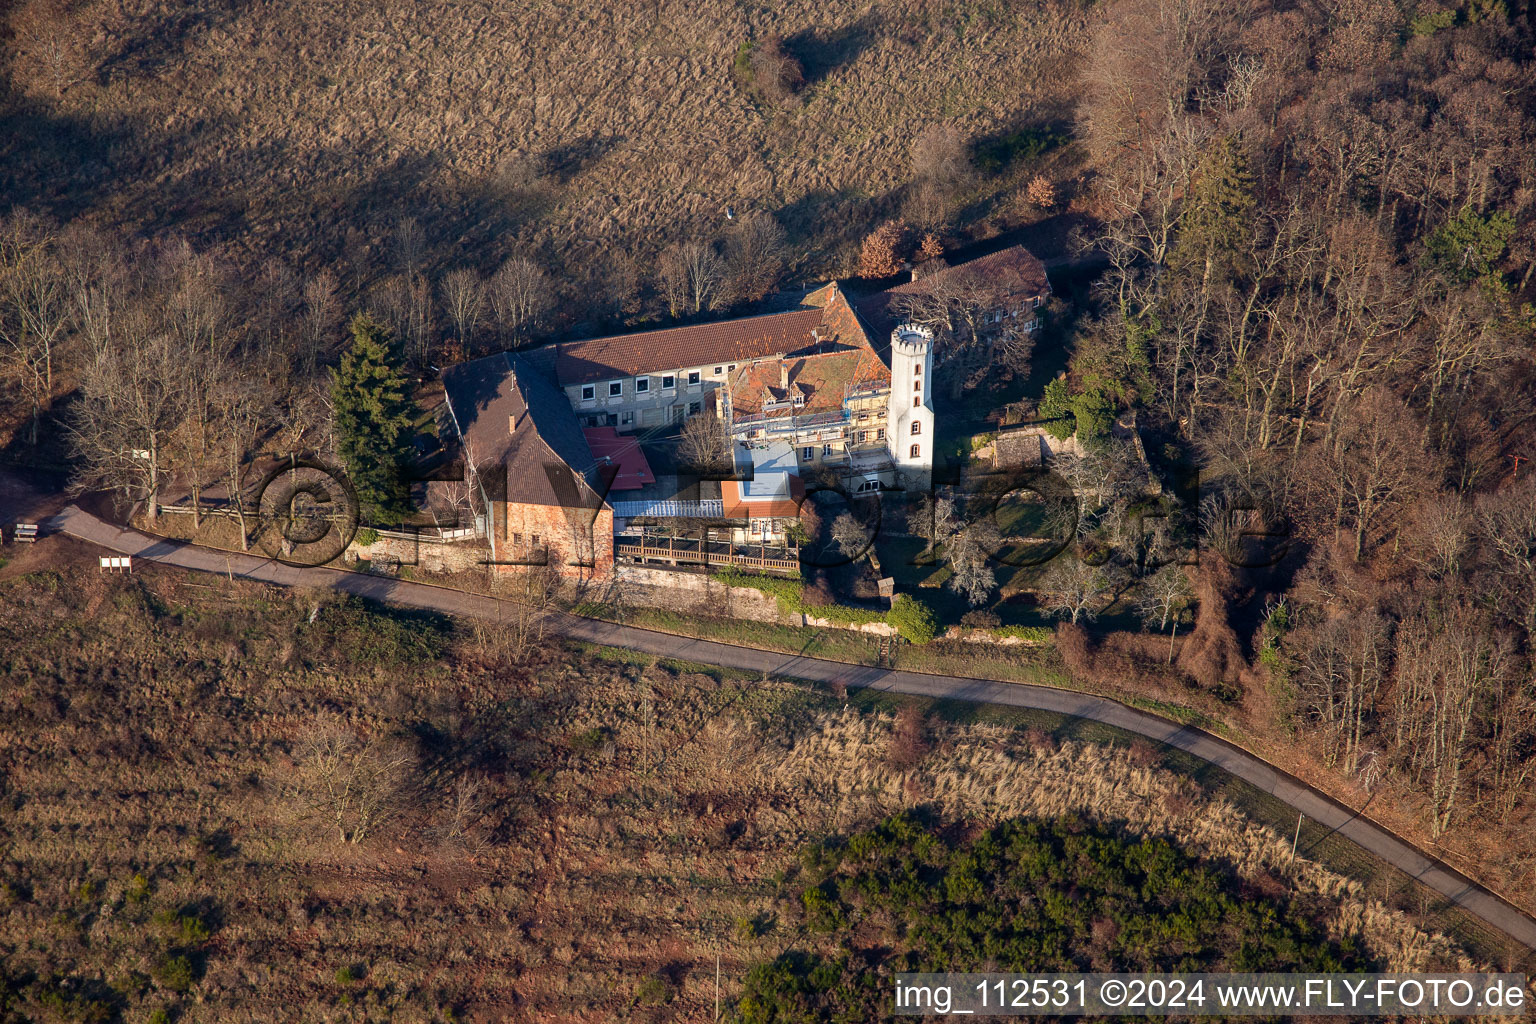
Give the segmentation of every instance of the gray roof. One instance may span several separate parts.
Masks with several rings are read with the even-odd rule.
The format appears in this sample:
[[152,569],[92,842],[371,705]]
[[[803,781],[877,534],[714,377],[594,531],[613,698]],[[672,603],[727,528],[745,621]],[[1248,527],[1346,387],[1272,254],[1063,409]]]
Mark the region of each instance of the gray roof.
[[563,393],[515,352],[505,352],[449,367],[443,374],[446,396],[463,445],[465,459],[473,459],[476,471],[495,500],[565,507],[597,507],[601,500],[593,485],[599,467]]

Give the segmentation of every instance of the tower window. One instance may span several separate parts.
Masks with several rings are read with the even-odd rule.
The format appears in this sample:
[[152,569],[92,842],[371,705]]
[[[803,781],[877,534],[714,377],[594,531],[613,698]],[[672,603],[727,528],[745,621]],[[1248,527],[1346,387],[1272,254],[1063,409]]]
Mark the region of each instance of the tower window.
[[920,421],[916,421],[911,424],[911,436],[919,436],[922,432],[922,425]]
[[923,366],[920,362],[914,365],[914,376],[921,376],[923,370]]
[[914,381],[914,391],[919,393],[922,389],[922,383],[921,379],[919,379]]
[[916,444],[913,444],[910,449],[910,458],[916,459],[920,457],[920,445]]
[[913,402],[913,407],[917,408],[921,407],[922,402],[921,395],[915,395]]

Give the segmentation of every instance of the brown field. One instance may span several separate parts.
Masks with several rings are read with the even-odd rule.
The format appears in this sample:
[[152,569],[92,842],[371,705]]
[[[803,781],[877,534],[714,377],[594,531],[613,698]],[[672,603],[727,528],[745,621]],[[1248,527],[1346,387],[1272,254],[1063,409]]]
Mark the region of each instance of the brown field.
[[[1441,920],[1366,864],[1354,880],[1306,858],[1291,865],[1289,835],[1251,820],[1221,791],[1161,768],[1157,752],[1018,718],[953,721],[930,709],[928,751],[913,762],[896,758],[890,706],[601,649],[549,648],[529,662],[510,664],[497,643],[440,620],[398,617],[324,597],[158,573],[108,579],[80,569],[19,575],[17,563],[0,572],[7,616],[0,628],[5,684],[0,712],[0,965],[23,1015],[82,1020],[86,1002],[100,999],[136,1023],[162,1007],[186,1020],[712,1020],[716,955],[728,1004],[747,967],[796,941],[798,921],[781,900],[781,873],[804,842],[920,803],[979,820],[1075,812],[1137,832],[1164,831],[1197,854],[1227,860],[1240,875],[1295,887],[1395,970],[1472,963],[1459,945],[1416,924]],[[399,755],[400,771],[388,785],[358,785],[342,821],[355,826],[359,796],[379,795],[383,813],[360,843],[342,842],[312,757],[319,743],[341,744],[365,768]],[[190,978],[176,979],[172,959],[185,955]]]
[[[425,266],[494,265],[511,253],[535,256],[569,282],[597,257],[629,251],[645,277],[660,246],[686,232],[709,237],[725,225],[723,209],[772,211],[790,228],[800,274],[846,263],[861,232],[897,208],[912,174],[911,142],[928,124],[950,123],[970,137],[1071,118],[1070,79],[1087,17],[1069,1],[876,4],[863,0],[762,4],[724,0],[567,4],[517,0],[406,5],[361,0],[167,3],[162,0],[23,0],[12,11],[3,69],[13,89],[0,105],[2,190],[20,205],[151,235],[174,233],[247,259],[277,257],[310,271],[333,265],[347,287],[394,267],[397,222],[412,216],[426,232]],[[807,85],[793,106],[765,106],[732,72],[738,45],[769,32],[781,33],[805,65]],[[1016,180],[1032,168],[1014,167],[953,198],[952,224],[966,230],[1025,215]]]

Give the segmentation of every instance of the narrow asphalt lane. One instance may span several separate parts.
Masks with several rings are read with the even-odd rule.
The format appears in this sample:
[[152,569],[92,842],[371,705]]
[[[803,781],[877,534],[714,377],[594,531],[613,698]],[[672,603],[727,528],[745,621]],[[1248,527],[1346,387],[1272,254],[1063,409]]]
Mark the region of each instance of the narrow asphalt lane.
[[[1340,834],[1408,874],[1530,950],[1536,952],[1536,920],[1477,883],[1374,822],[1252,754],[1210,734],[1135,710],[1117,701],[1066,690],[1010,682],[874,668],[700,640],[564,614],[552,614],[549,619],[555,631],[570,638],[677,659],[817,682],[937,698],[1035,709],[1092,720],[1186,751],[1267,792],[1320,824]],[[146,535],[110,524],[71,505],[45,526],[114,551],[177,567],[283,585],[328,589],[397,605],[495,621],[505,618],[511,605],[497,599],[436,586],[325,568],[297,568],[256,556],[229,553]]]

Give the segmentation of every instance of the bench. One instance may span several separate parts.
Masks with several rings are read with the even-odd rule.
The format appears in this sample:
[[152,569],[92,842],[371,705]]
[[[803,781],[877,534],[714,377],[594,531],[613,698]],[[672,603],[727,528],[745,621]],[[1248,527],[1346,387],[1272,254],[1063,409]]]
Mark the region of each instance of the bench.
[[17,523],[14,525],[13,538],[14,543],[34,543],[38,538],[38,525],[34,523]]
[[132,556],[100,556],[99,561],[101,571],[127,572],[131,573]]

